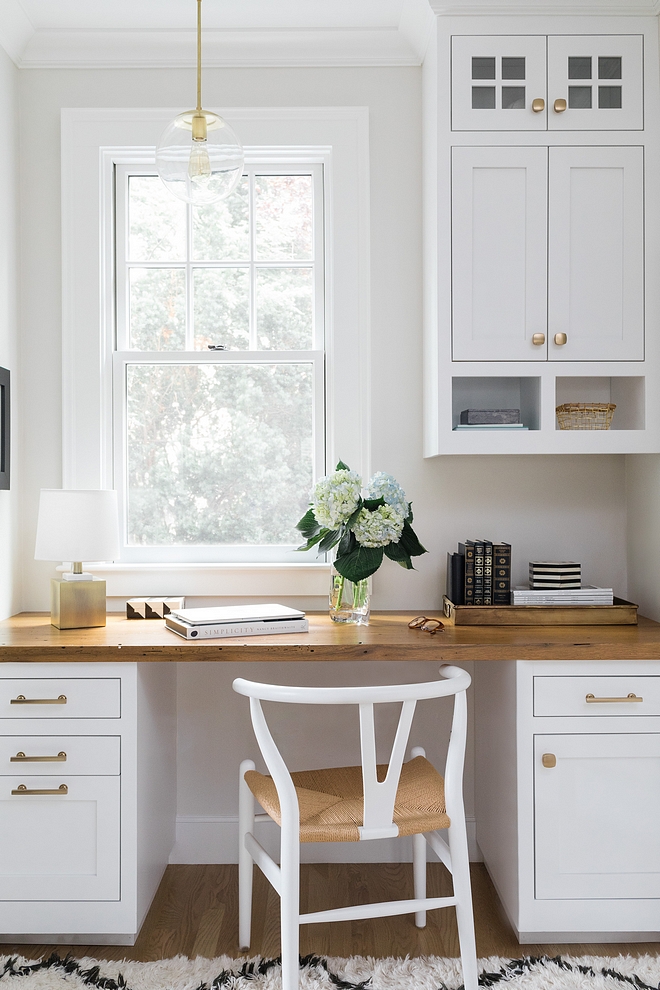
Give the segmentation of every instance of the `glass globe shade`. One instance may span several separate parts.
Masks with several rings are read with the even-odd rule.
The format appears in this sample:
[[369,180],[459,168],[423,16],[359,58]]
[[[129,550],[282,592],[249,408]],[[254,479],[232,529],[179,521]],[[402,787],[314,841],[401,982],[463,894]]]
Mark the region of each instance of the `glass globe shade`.
[[[180,199],[195,205],[209,204],[225,198],[233,192],[241,178],[244,161],[243,149],[234,131],[222,117],[210,111],[186,111],[177,116],[164,131],[156,148],[156,165],[159,176],[170,192]],[[200,133],[198,121],[205,138],[193,140],[193,121],[195,117],[195,132]]]

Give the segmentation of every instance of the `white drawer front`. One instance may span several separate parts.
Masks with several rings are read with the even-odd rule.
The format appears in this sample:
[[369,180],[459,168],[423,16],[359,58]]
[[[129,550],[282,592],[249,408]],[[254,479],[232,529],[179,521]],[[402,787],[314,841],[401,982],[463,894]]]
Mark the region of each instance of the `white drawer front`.
[[[62,774],[54,777],[0,777],[0,900],[39,901],[94,900],[118,900],[120,869],[120,777],[76,777]],[[31,794],[25,791],[34,790],[57,791],[63,783],[68,789],[63,793]]]
[[121,713],[120,706],[120,678],[31,678],[27,676],[13,679],[0,677],[0,718],[24,719],[119,718]]
[[647,716],[660,714],[660,678],[649,676],[539,676],[534,678],[534,716]]
[[69,736],[15,735],[11,736],[0,736],[0,775],[47,776],[76,775],[118,775],[120,771],[120,736]]

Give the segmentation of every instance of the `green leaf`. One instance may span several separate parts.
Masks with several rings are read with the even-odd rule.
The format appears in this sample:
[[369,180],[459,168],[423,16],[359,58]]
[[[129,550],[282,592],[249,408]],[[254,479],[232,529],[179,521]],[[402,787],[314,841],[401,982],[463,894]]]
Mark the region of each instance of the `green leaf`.
[[308,539],[306,543],[295,549],[298,551],[304,551],[308,550],[312,548],[323,539],[324,535],[329,531],[322,529],[318,533]]
[[407,523],[412,524],[413,520],[412,503],[412,502],[408,503],[408,513],[405,520]]
[[356,538],[355,537],[348,527],[350,520],[347,524],[338,546],[338,556],[349,554],[354,549],[357,544]]
[[319,552],[324,552],[329,550],[337,544],[341,537],[341,530],[326,530],[324,535],[319,544]]
[[350,471],[350,469],[347,464],[340,460],[337,464],[336,469],[337,471],[344,470]]
[[385,498],[381,497],[377,499],[365,499],[363,503],[364,507],[368,509],[369,511],[373,511],[382,506],[386,504],[384,499]]
[[391,543],[384,547],[384,554],[390,559],[397,562],[406,569],[413,569],[413,567],[409,553],[402,547],[400,542]]
[[312,508],[310,508],[298,523],[296,527],[302,534],[307,539],[314,536],[320,532],[321,528],[315,516]]
[[337,571],[348,580],[356,582],[368,577],[378,569],[383,559],[383,547],[371,548],[357,545],[354,550],[345,555],[339,556],[335,560],[334,565]]
[[399,541],[401,545],[407,552],[411,556],[418,556],[428,552],[421,544],[411,526],[405,521],[402,533]]
[[363,507],[364,503],[361,496],[358,501],[357,507],[351,515],[344,524],[344,525],[349,531],[355,523]]

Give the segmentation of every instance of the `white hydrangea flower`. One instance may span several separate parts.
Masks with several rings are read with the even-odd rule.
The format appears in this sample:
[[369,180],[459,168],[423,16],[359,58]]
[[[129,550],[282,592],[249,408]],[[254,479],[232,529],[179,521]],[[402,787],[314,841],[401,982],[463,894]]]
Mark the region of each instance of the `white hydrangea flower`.
[[394,478],[393,476],[383,472],[377,472],[370,480],[367,488],[365,497],[369,499],[377,499],[382,497],[388,505],[395,507],[403,514],[404,518],[408,515],[409,507],[404,490]]
[[331,529],[335,529],[347,520],[356,509],[361,494],[362,480],[361,476],[355,472],[348,470],[338,470],[319,480],[314,490],[312,498],[312,508],[316,519],[321,526]]
[[398,542],[403,530],[405,515],[399,507],[386,504],[377,508],[373,511],[363,508],[359,514],[352,530],[358,542],[364,547],[381,547],[393,542]]

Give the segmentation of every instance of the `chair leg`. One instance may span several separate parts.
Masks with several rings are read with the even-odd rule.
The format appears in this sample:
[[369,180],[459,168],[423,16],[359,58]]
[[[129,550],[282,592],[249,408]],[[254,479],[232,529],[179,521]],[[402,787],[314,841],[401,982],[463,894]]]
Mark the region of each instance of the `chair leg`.
[[457,816],[452,813],[452,824],[448,830],[448,842],[450,850],[454,893],[456,900],[456,913],[464,986],[465,990],[478,990],[478,976],[475,933],[467,838],[464,816]]
[[254,798],[244,778],[246,771],[256,769],[253,761],[247,760],[240,763],[239,776],[239,847],[238,852],[239,874],[239,947],[243,950],[249,949],[251,938],[251,921],[253,877],[253,861],[251,855],[245,847],[245,833],[252,833],[254,829]]
[[[427,866],[426,855],[426,840],[424,834],[415,834],[412,836],[413,846],[413,865],[414,895],[415,899],[421,899],[426,897]],[[426,911],[422,910],[415,913],[415,923],[418,928],[424,928],[426,925]]]
[[287,830],[283,827],[281,833],[281,893],[280,897],[281,929],[282,982],[282,990],[299,990],[299,957],[300,875],[300,853],[298,829],[296,821],[296,829]]

